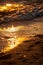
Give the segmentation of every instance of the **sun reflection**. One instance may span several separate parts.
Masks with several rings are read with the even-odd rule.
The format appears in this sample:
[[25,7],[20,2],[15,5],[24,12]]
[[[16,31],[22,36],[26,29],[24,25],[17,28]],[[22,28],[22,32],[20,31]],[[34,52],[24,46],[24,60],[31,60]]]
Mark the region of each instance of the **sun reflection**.
[[[17,35],[13,33],[18,33],[16,31],[18,31],[24,27],[25,26],[19,26],[15,27],[12,25],[12,26],[7,28],[3,28],[1,29],[0,27],[0,33],[1,31],[3,36],[4,34],[3,40],[2,38],[2,42],[4,40],[5,41],[6,39],[6,42],[4,44],[8,43],[7,44],[6,46],[4,45],[5,47],[0,51],[5,53],[6,52],[7,52],[16,47],[20,44],[25,40],[27,39],[24,37],[18,37],[18,34]],[[5,35],[6,37],[8,33],[8,37],[11,33],[12,34],[14,35],[10,37],[5,38]],[[7,33],[5,33],[6,31]],[[3,33],[3,31],[4,31],[4,32]]]
[[0,29],[0,31],[11,32],[15,32],[24,27],[25,26],[19,26],[15,27],[12,25],[11,27]]
[[8,8],[5,6],[3,6],[2,9],[5,10]]
[[8,39],[8,46],[4,48],[4,51],[3,49],[4,53],[7,52],[16,47],[19,45],[21,45],[22,42],[26,40],[26,38],[24,37],[20,38],[22,37],[18,38],[12,38]]
[[6,4],[6,6],[11,7],[13,5],[11,4]]
[[7,3],[6,3],[6,4],[2,6],[1,4],[0,7],[0,12],[6,11],[4,12],[9,11],[13,11],[13,9],[16,10],[20,7],[22,7],[23,9],[24,5],[22,4],[17,3],[19,4],[15,3],[16,4]]

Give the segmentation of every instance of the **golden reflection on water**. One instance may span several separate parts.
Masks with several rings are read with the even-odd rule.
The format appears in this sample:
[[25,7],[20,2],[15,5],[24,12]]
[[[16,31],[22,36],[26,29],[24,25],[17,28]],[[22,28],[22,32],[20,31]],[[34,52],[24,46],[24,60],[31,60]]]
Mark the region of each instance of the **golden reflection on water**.
[[[1,36],[2,36],[1,39],[3,39],[1,41],[2,42],[2,45],[1,45],[3,47],[3,49],[1,49],[1,52],[4,52],[4,53],[6,52],[9,51],[14,48],[17,47],[19,44],[21,44],[23,41],[26,40],[26,37],[25,36],[22,36],[22,35],[20,36],[20,37],[18,37],[19,35],[16,35],[14,33],[15,33],[24,27],[24,26],[17,26],[17,27],[12,26],[7,28],[4,28],[2,29],[0,28]],[[11,37],[10,34],[13,34],[13,36]],[[7,34],[9,35],[7,36]],[[3,37],[2,35],[4,35]],[[5,32],[6,32],[6,33]],[[4,33],[5,33],[5,34]],[[21,36],[22,36],[22,37]],[[3,42],[2,41],[3,41]],[[4,47],[3,46],[4,46]]]
[[9,32],[15,32],[24,27],[25,26],[20,26],[14,27],[13,25],[10,27],[1,29],[0,27],[0,31]]
[[24,37],[22,38],[15,38],[17,39],[12,38],[8,39],[8,45],[9,46],[5,47],[4,52],[10,51],[12,49],[16,47],[21,44],[25,39],[26,41],[26,38]]
[[7,11],[20,10],[18,9],[23,8],[26,7],[22,4],[16,3],[12,4],[10,3],[6,3],[6,4],[2,6],[1,4],[0,7],[0,12]]

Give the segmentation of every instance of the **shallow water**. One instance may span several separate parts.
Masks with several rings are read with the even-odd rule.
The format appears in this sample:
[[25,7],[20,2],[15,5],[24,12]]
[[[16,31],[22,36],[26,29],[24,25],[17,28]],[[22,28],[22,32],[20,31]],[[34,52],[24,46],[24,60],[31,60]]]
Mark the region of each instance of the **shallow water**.
[[[14,48],[21,44],[22,44],[22,42],[26,40],[30,40],[31,39],[30,36],[33,36],[38,34],[42,34],[43,36],[43,22],[36,22],[35,21],[33,22],[32,20],[30,24],[29,21],[27,21],[22,22],[18,21],[19,22],[15,22],[9,23],[1,24],[0,29],[0,54],[2,52],[6,53],[5,52],[9,51]],[[28,24],[25,23],[27,22]]]

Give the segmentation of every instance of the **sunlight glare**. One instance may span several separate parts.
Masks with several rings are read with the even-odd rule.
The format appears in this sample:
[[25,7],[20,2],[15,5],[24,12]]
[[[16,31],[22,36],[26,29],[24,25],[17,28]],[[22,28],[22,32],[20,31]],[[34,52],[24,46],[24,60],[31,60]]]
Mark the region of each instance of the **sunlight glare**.
[[8,7],[13,5],[11,4],[6,4],[7,7],[8,5]]

